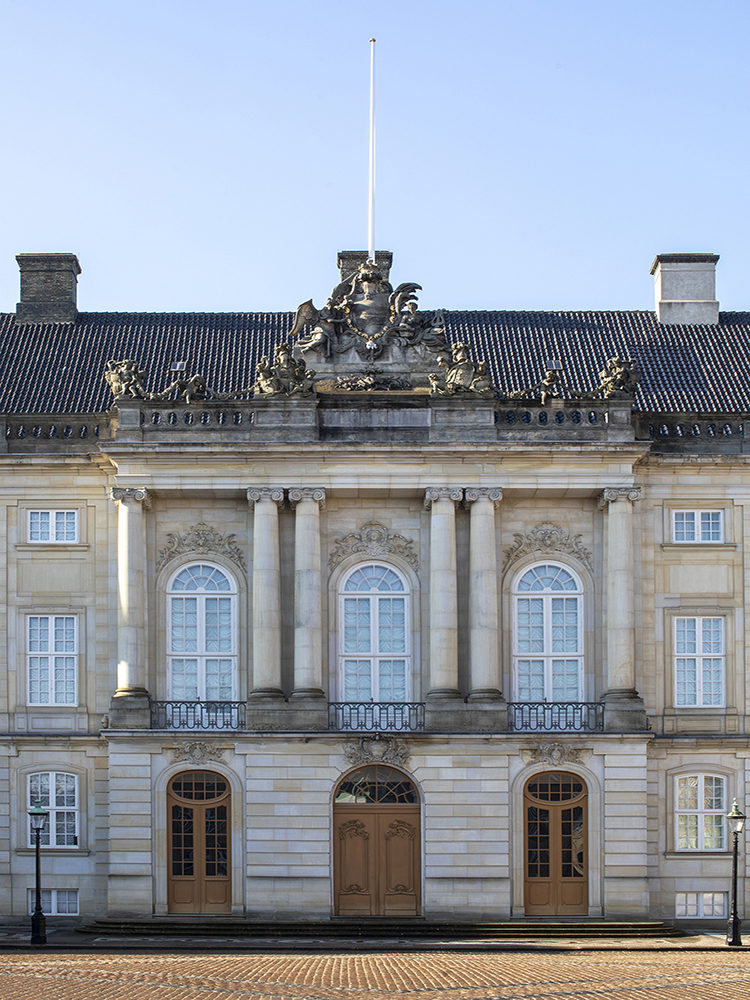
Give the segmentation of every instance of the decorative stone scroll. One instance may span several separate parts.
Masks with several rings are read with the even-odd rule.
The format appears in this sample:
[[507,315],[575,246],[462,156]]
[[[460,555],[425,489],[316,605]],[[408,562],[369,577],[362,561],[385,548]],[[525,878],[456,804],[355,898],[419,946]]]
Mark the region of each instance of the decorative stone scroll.
[[235,534],[229,534],[223,535],[204,522],[200,522],[183,533],[169,533],[167,537],[167,544],[159,551],[156,566],[158,572],[173,557],[184,554],[205,553],[213,553],[221,555],[233,562],[245,572],[246,568],[245,557],[241,550],[235,543]]
[[557,767],[565,763],[581,763],[584,751],[559,742],[542,743],[531,752],[530,762],[550,764]]
[[445,499],[455,502],[460,502],[463,498],[464,492],[461,488],[447,487],[433,487],[425,489],[424,505],[426,509],[430,509],[433,503]]
[[325,507],[326,493],[324,488],[314,488],[302,487],[289,490],[288,495],[290,504],[294,505],[305,499],[310,499],[318,503],[319,509],[323,510]]
[[397,766],[405,766],[410,758],[410,753],[405,741],[390,736],[378,735],[371,737],[362,737],[355,741],[344,745],[343,752],[353,766],[377,763],[387,764]]
[[384,558],[390,555],[396,555],[404,559],[417,573],[419,569],[419,560],[413,547],[415,542],[399,534],[390,532],[386,526],[378,522],[366,522],[358,532],[353,532],[337,540],[328,560],[329,569],[333,569],[348,556],[359,553],[375,558]]
[[609,487],[604,489],[599,499],[598,506],[600,510],[619,499],[626,499],[633,502],[640,500],[642,492],[641,487]]
[[224,748],[207,742],[193,741],[177,747],[168,748],[173,761],[177,762],[184,761],[197,765],[212,761],[223,761]]
[[467,505],[485,497],[491,501],[496,508],[503,498],[503,493],[502,488],[474,487],[465,489],[465,502]]
[[268,499],[280,505],[284,499],[284,493],[283,489],[277,488],[267,488],[262,487],[258,488],[248,488],[247,495],[248,504],[252,506],[264,499]]
[[116,502],[122,502],[133,501],[142,504],[144,510],[151,510],[151,500],[149,492],[146,488],[133,488],[113,487],[110,491],[110,499]]
[[580,534],[573,536],[565,529],[551,522],[543,522],[530,529],[526,534],[514,533],[514,545],[504,551],[506,564],[522,555],[540,552],[565,552],[576,557],[591,570],[593,566],[591,552],[583,546]]

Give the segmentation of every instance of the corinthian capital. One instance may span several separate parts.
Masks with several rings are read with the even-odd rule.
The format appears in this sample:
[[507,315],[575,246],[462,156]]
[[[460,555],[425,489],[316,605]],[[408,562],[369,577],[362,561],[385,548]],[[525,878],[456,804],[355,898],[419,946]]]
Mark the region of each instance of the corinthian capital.
[[320,509],[324,509],[326,496],[324,488],[317,488],[303,487],[299,488],[290,489],[288,495],[290,504],[295,505],[304,500],[311,500],[317,502]]
[[598,503],[599,509],[606,507],[611,503],[620,500],[626,500],[632,502],[640,500],[642,491],[640,487],[608,487],[603,490]]
[[249,505],[252,506],[263,500],[269,500],[277,504],[282,504],[284,497],[283,489],[275,488],[260,487],[258,488],[251,488],[247,489],[247,500]]
[[503,495],[502,489],[498,487],[493,488],[487,487],[474,487],[465,489],[465,503],[468,505],[480,499],[486,498],[496,507],[502,499]]
[[460,502],[463,498],[464,489],[452,487],[430,487],[425,490],[425,495],[424,502],[425,508],[430,509],[433,503],[442,500],[449,500],[453,502]]
[[134,488],[112,487],[110,490],[110,499],[119,503],[140,503],[146,511],[151,508],[151,499],[147,488]]

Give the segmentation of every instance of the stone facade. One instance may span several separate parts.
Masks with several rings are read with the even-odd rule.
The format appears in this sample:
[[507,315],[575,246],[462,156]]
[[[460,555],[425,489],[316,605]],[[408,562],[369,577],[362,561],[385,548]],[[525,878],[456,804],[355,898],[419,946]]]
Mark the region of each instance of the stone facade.
[[[63,437],[13,437],[23,418],[11,413],[2,470],[0,650],[0,792],[6,804],[0,824],[0,878],[5,916],[24,914],[35,863],[25,827],[31,775],[74,775],[76,792],[54,806],[62,824],[43,855],[45,889],[77,892],[82,917],[169,914],[170,781],[185,771],[211,771],[229,786],[230,898],[226,912],[253,917],[327,918],[336,912],[334,798],[340,780],[355,770],[350,747],[365,725],[381,735],[355,759],[396,763],[419,793],[421,913],[428,919],[503,919],[527,914],[525,789],[535,775],[575,775],[586,786],[586,915],[674,919],[698,906],[706,920],[716,918],[730,878],[729,838],[710,823],[736,797],[744,803],[750,747],[750,698],[745,675],[750,475],[744,454],[683,445],[672,453],[645,436],[629,401],[614,399],[585,404],[599,418],[580,422],[580,400],[509,402],[470,394],[330,392],[299,399],[255,397],[252,401],[118,399],[87,447]],[[365,697],[347,695],[343,581],[366,564],[391,569],[405,595],[403,694],[372,699],[372,717]],[[233,672],[231,697],[201,687],[199,699],[175,695],[178,667],[167,668],[176,622],[171,603],[176,575],[188,566],[213,566],[229,581],[234,637],[222,654]],[[518,587],[525,572],[541,566],[565,572],[577,631],[557,655],[537,652],[550,677],[523,688],[534,654],[518,647],[527,609]],[[39,629],[69,629],[68,646],[39,638]],[[680,778],[696,780],[702,800],[693,809]],[[416,707],[407,724],[386,707],[402,702]],[[564,591],[545,605],[559,628]],[[353,717],[335,714],[353,700],[364,704]],[[402,742],[390,758],[378,746],[394,737]],[[559,673],[565,657],[581,675]],[[697,628],[699,649],[684,645]],[[530,420],[505,420],[516,409]]]

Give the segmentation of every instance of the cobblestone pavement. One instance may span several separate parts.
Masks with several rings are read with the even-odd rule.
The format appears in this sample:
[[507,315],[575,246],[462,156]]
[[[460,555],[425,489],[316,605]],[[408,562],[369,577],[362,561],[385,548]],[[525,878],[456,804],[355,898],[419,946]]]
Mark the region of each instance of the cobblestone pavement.
[[160,953],[138,954],[117,952],[77,953],[64,952],[5,953],[0,964],[0,999],[5,1000],[381,1000],[545,1000],[550,997],[571,1000],[747,1000],[750,996],[750,963],[745,950],[719,952],[594,952],[531,954],[434,953],[345,955],[199,954]]

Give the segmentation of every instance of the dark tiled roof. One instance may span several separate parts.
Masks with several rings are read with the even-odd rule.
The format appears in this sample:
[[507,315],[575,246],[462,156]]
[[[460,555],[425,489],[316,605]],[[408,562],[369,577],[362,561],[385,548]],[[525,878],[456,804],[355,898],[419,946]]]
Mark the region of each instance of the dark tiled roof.
[[[591,312],[445,312],[449,339],[466,341],[474,358],[487,360],[495,383],[503,393],[540,382],[548,360],[560,359],[568,383],[583,389],[593,388],[606,359],[615,354],[635,359],[643,374],[635,405],[641,411],[750,412],[750,313],[722,313],[718,326],[661,326],[650,311]],[[284,339],[292,325],[293,313],[143,314],[81,313],[76,324],[16,325],[14,314],[0,315],[0,413],[57,413],[100,412],[111,408],[112,396],[102,374],[108,359],[134,358],[148,374],[147,387],[156,391],[171,381],[169,366],[174,360],[186,360],[189,373],[200,372],[215,391],[224,392],[252,385],[256,361]]]

